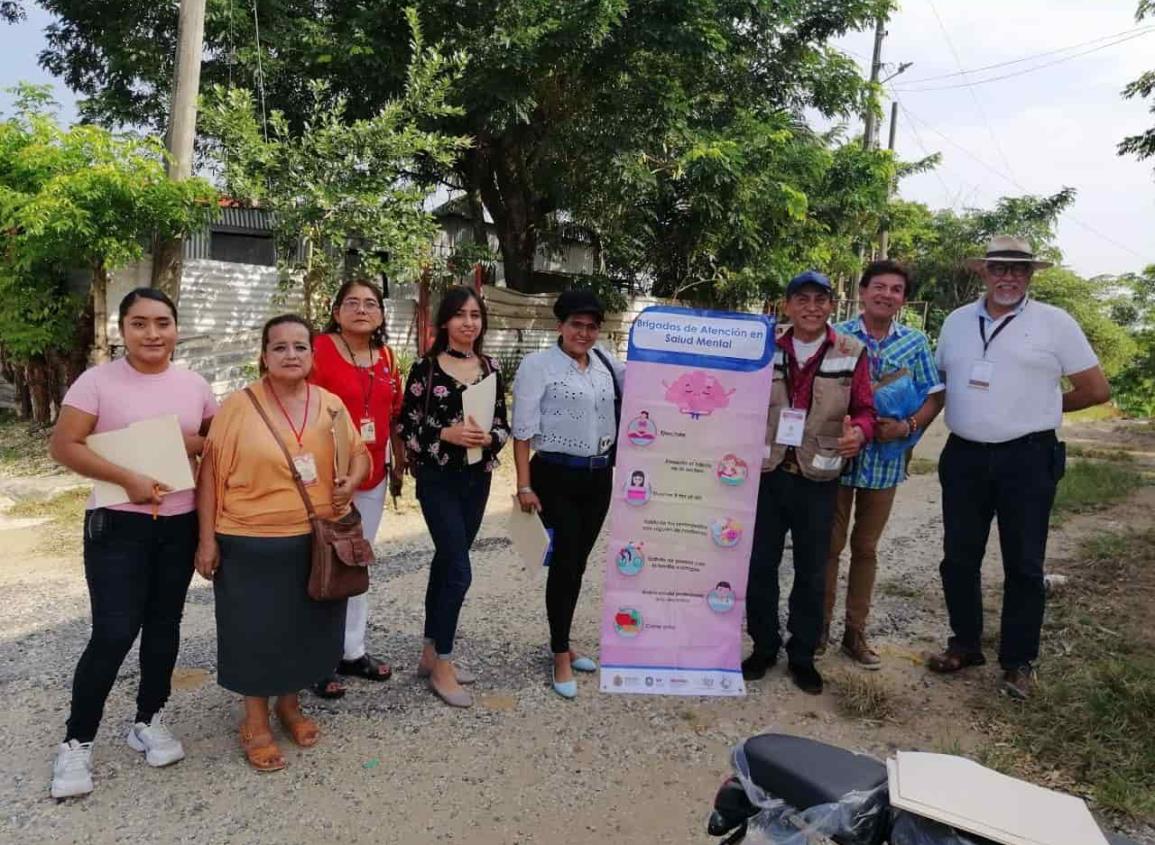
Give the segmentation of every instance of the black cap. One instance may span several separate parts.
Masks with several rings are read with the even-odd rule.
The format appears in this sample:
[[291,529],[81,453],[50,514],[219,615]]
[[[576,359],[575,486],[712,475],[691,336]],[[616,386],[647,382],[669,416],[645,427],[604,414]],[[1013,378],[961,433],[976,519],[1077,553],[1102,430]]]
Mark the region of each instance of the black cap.
[[559,322],[564,322],[570,316],[574,314],[589,314],[595,317],[599,323],[603,321],[605,309],[598,297],[589,290],[579,289],[572,289],[563,292],[554,303],[553,311]]
[[796,293],[803,287],[807,285],[811,285],[819,288],[829,293],[832,292],[832,285],[828,277],[814,270],[808,270],[792,278],[786,288],[785,295],[788,298]]

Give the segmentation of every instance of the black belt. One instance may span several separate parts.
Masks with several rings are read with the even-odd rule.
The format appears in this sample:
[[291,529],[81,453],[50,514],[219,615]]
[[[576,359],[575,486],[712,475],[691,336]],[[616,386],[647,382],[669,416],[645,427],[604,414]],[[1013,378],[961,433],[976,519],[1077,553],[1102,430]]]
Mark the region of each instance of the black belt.
[[991,443],[968,440],[952,433],[949,438],[969,448],[986,449],[997,449],[1039,443],[1053,443],[1057,441],[1057,433],[1053,430],[1048,430],[1028,434],[1008,441]]
[[613,464],[613,456],[609,453],[585,457],[553,452],[538,451],[535,456],[549,464],[590,471],[611,468]]

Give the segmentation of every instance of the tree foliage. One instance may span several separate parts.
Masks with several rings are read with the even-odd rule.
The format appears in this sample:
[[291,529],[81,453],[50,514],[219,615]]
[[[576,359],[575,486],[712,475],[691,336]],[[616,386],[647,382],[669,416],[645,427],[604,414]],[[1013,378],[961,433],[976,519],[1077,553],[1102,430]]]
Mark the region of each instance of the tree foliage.
[[324,81],[310,83],[311,109],[297,129],[283,112],[275,109],[269,117],[267,138],[263,130],[259,108],[251,91],[216,87],[208,94],[202,124],[218,141],[214,153],[231,196],[270,211],[274,223],[284,281],[303,278],[307,313],[321,313],[346,272],[346,250],[355,247],[363,273],[414,274],[431,263],[430,247],[437,224],[423,206],[430,193],[429,184],[413,177],[420,168],[426,173],[448,170],[470,139],[427,131],[420,127],[456,114],[458,109],[446,103],[446,94],[465,64],[463,55],[447,56],[424,44],[414,15],[410,70],[401,96],[384,104],[371,118],[349,119],[347,97],[333,94]]
[[[683,233],[698,220],[703,229],[690,231],[696,254],[672,264],[690,274],[676,284],[700,285],[706,277],[731,285],[731,261],[754,243],[743,230],[731,244],[718,244],[721,215],[700,192],[717,185],[738,197],[761,183],[773,183],[773,172],[738,181],[730,174],[741,152],[756,166],[774,167],[791,154],[800,158],[801,139],[776,141],[776,150],[736,150],[759,123],[774,128],[810,108],[831,116],[862,112],[868,93],[853,61],[826,45],[831,38],[868,25],[893,4],[888,0],[686,0],[676,3],[641,0],[371,0],[353,4],[314,0],[259,0],[260,40],[258,48],[250,8],[227,0],[209,0],[204,82],[257,89],[259,58],[268,105],[281,111],[288,126],[296,132],[312,114],[313,97],[306,80],[324,80],[334,95],[345,98],[348,119],[369,119],[403,90],[410,57],[402,5],[411,2],[430,41],[473,56],[469,70],[455,81],[450,98],[462,111],[437,117],[428,128],[475,139],[456,164],[453,181],[465,191],[479,220],[482,202],[493,216],[509,283],[525,288],[538,249],[571,213],[619,240],[622,256],[657,250],[628,244],[645,226],[667,221],[666,208],[688,202],[699,211],[679,217]],[[101,121],[163,124],[174,49],[176,11],[172,3],[143,7],[129,0],[107,0],[97,8],[85,0],[42,0],[61,21],[49,30],[45,64],[86,97],[82,113]],[[738,212],[742,230],[763,221],[773,224],[763,243],[797,227],[814,203],[795,194],[823,177],[806,170],[779,175],[770,199]],[[644,184],[647,166],[656,179],[639,220],[623,220],[622,186],[612,176],[625,173]],[[786,251],[759,261],[763,268],[782,264]],[[608,196],[586,200],[587,192],[606,187]],[[832,225],[815,214],[815,230]]]
[[1112,288],[1116,294],[1112,302],[1111,317],[1113,321],[1127,330],[1135,345],[1135,353],[1112,381],[1116,401],[1123,410],[1129,414],[1148,417],[1155,416],[1155,264],[1146,267],[1142,272],[1098,280],[1103,286]]
[[[0,117],[0,230],[6,234],[0,256],[0,340],[7,365],[43,365],[51,358],[77,353],[81,363],[88,352],[86,339],[102,337],[103,300],[109,273],[141,257],[151,237],[183,234],[206,223],[215,210],[216,191],[202,180],[171,183],[165,175],[163,147],[158,141],[133,135],[118,135],[92,125],[60,127],[46,88],[24,85],[16,88],[13,114]],[[79,270],[84,282],[70,286],[69,275]],[[69,375],[78,374],[73,357]]]
[[1075,189],[1065,188],[1050,196],[1003,197],[992,209],[968,209],[960,213],[949,209],[931,212],[924,206],[911,203],[895,203],[890,255],[912,266],[916,278],[917,298],[929,303],[927,329],[935,333],[946,315],[955,308],[978,297],[982,290],[982,283],[976,275],[965,267],[965,260],[982,254],[986,244],[994,234],[1010,234],[1027,239],[1041,257],[1057,261],[1061,256],[1055,244],[1055,225],[1060,214],[1074,202]]
[[[1155,125],[1144,132],[1124,139],[1119,146],[1119,154],[1133,154],[1143,159],[1155,156]],[[1151,112],[1155,115],[1155,69],[1143,74],[1127,86],[1123,93],[1125,98],[1152,98]],[[1136,22],[1142,21],[1147,16],[1155,16],[1155,0],[1140,0],[1136,14]]]

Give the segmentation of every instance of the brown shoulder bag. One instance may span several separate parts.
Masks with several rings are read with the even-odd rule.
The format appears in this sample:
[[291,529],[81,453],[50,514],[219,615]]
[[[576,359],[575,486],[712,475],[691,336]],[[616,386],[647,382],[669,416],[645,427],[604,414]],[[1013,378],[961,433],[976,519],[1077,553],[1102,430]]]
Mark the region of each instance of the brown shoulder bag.
[[369,588],[369,564],[375,560],[371,543],[364,538],[361,517],[355,506],[351,506],[348,514],[337,520],[322,519],[317,515],[302,479],[283,440],[252,390],[246,387],[245,391],[284,454],[294,481],[305,506],[312,529],[311,565],[307,591],[310,598],[317,601],[338,601],[365,593]]

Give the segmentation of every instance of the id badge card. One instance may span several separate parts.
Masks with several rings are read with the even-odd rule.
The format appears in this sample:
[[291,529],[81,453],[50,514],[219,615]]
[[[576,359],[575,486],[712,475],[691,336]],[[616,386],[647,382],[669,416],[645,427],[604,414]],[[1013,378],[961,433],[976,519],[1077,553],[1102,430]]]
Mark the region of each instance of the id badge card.
[[598,448],[598,454],[600,455],[609,451],[614,442],[614,438],[610,437],[603,437],[599,439]]
[[376,438],[375,421],[371,418],[366,417],[360,420],[360,433],[362,440],[365,444],[372,444],[376,443]]
[[972,389],[985,391],[989,390],[993,376],[993,363],[985,360],[977,360],[971,363],[970,375],[968,381],[968,387]]
[[293,462],[302,481],[306,485],[311,485],[316,483],[318,478],[317,468],[315,459],[312,453],[303,453],[293,457]]
[[776,443],[787,446],[798,447],[802,445],[803,433],[807,415],[806,411],[789,408],[783,408],[780,414],[776,438]]

